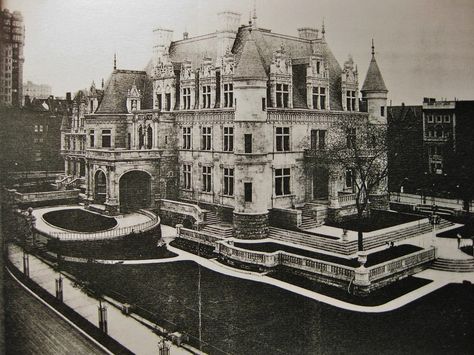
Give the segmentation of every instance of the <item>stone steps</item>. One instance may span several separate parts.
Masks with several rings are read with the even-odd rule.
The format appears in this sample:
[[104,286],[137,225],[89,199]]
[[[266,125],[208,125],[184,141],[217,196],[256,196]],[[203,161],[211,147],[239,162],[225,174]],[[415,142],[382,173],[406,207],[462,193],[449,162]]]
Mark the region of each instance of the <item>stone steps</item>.
[[437,270],[455,272],[474,272],[474,259],[453,259],[437,258],[431,267],[431,268]]
[[201,231],[201,232],[215,236],[218,236],[224,238],[229,238],[233,236],[233,230],[232,226],[224,227],[216,225],[206,225]]

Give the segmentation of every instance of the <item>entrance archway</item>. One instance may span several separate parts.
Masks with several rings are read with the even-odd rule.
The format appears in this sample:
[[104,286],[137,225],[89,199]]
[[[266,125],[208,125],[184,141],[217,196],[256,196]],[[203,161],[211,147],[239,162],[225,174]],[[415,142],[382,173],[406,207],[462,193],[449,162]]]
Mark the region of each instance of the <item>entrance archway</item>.
[[94,201],[97,203],[101,204],[105,203],[106,199],[107,183],[106,177],[104,172],[100,170],[98,170],[95,175],[95,186]]
[[119,183],[119,191],[120,209],[122,212],[132,210],[149,207],[151,199],[150,197],[151,193],[151,179],[148,173],[141,171],[130,171],[121,176]]

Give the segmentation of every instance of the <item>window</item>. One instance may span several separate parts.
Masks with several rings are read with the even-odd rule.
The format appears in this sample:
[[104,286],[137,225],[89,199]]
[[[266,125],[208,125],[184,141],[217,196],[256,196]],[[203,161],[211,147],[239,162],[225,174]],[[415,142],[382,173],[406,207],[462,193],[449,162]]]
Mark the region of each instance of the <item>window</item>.
[[349,169],[347,169],[345,175],[345,184],[346,188],[352,188],[353,186],[353,171]]
[[449,115],[445,115],[447,116],[444,116],[444,123],[450,123],[451,121],[451,119]]
[[209,166],[203,166],[202,169],[202,191],[205,192],[211,192],[212,172],[212,168]]
[[313,88],[313,108],[316,109],[321,110],[325,110],[326,108],[326,88],[316,86],[314,87]]
[[166,93],[165,96],[165,106],[164,110],[166,111],[170,111],[171,109],[171,95],[170,93]]
[[153,145],[153,131],[151,126],[148,126],[147,131],[147,149],[152,149]]
[[265,111],[266,109],[266,98],[262,98],[262,111]]
[[191,127],[184,127],[182,128],[183,134],[183,143],[182,148],[187,150],[192,149],[191,144]]
[[276,107],[288,107],[289,95],[289,85],[287,84],[276,84]]
[[316,63],[316,73],[319,74],[320,74],[321,64],[320,60],[319,62],[318,60]]
[[233,84],[224,84],[224,107],[233,107]]
[[385,107],[383,106],[381,106],[380,110],[382,118],[383,117],[385,116]]
[[202,127],[202,134],[201,149],[204,150],[211,150],[212,133],[211,128],[212,127]]
[[356,129],[354,128],[351,128],[347,129],[346,140],[347,138],[347,148],[353,148],[355,147],[356,139]]
[[427,115],[427,122],[429,123],[433,123],[434,121],[434,117],[431,115]]
[[290,149],[290,131],[289,127],[276,127],[276,151],[289,151]]
[[275,195],[278,196],[289,195],[290,193],[290,168],[284,168],[282,169],[275,169]]
[[233,196],[234,194],[234,169],[232,168],[224,168],[224,195],[229,196]]
[[326,145],[326,130],[311,130],[311,149],[314,150],[320,149],[321,150],[325,149]]
[[191,108],[191,88],[183,88],[183,109],[187,110]]
[[442,121],[442,116],[438,116],[440,115],[436,116],[436,121],[437,123],[441,123]]
[[347,90],[349,91],[346,91],[346,107],[348,111],[355,111],[356,109],[356,91],[351,90]]
[[38,125],[34,125],[34,132],[38,132]]
[[155,103],[156,109],[157,109],[161,110],[162,108],[162,94],[157,94],[156,99],[156,105]]
[[203,85],[202,88],[202,107],[205,108],[210,108],[211,106],[211,86],[209,85]]
[[39,125],[39,132],[43,132],[43,125]]
[[247,182],[245,183],[244,184],[244,198],[245,202],[252,202],[252,183]]
[[95,137],[94,132],[95,134],[94,130],[90,130],[89,132],[90,142],[90,147],[93,148],[94,148],[95,144]]
[[233,144],[234,140],[233,131],[233,127],[225,127],[223,128],[224,132],[224,139],[223,150],[227,152],[232,152],[233,150]]
[[252,153],[252,134],[244,134],[244,152],[247,153]]
[[130,150],[131,150],[131,133],[127,133],[127,149]]
[[111,147],[111,130],[109,129],[106,129],[102,130],[102,146],[103,148],[107,148]]
[[184,164],[183,167],[183,188],[188,190],[191,189],[191,165],[187,164]]

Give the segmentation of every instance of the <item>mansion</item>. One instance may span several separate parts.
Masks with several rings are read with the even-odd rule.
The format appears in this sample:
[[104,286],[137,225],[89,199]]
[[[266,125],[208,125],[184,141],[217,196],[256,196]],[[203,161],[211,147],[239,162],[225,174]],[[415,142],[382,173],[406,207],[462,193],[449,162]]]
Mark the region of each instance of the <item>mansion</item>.
[[219,219],[231,223],[236,237],[255,238],[264,237],[272,220],[287,220],[296,227],[303,228],[301,220],[291,220],[295,210],[311,211],[310,216],[317,225],[326,219],[355,213],[355,198],[352,172],[336,168],[305,169],[305,159],[311,159],[311,151],[324,148],[331,134],[336,134],[332,128],[335,121],[345,117],[375,124],[386,124],[387,91],[372,48],[372,56],[367,74],[360,90],[357,67],[350,56],[341,67],[326,42],[325,29],[299,28],[297,36],[277,34],[258,26],[255,13],[248,25],[240,25],[240,14],[221,11],[216,32],[191,38],[185,31],[181,40],[172,41],[173,31],[161,28],[155,29],[152,59],[144,70],[118,70],[114,59],[114,71],[99,90],[93,84],[89,91],[81,91],[75,96],[72,116],[64,120],[62,126],[61,150],[65,163],[64,184],[82,186],[86,203],[103,205],[108,213],[112,214],[138,208],[156,208],[185,214],[190,205],[214,212]]

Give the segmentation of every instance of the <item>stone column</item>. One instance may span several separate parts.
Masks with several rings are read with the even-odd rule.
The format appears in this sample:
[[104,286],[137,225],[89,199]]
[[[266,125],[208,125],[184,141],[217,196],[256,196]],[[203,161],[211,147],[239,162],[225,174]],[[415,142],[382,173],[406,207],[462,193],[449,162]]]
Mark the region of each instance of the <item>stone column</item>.
[[158,122],[155,120],[153,120],[153,140],[152,147],[153,149],[157,149],[158,147]]
[[329,174],[328,184],[329,200],[329,207],[332,208],[339,208],[339,202],[338,197],[337,184],[338,174],[334,170],[330,169]]
[[110,214],[118,214],[118,196],[116,178],[115,167],[113,166],[107,169],[107,184],[108,182],[107,188],[106,203],[105,201],[106,211]]

